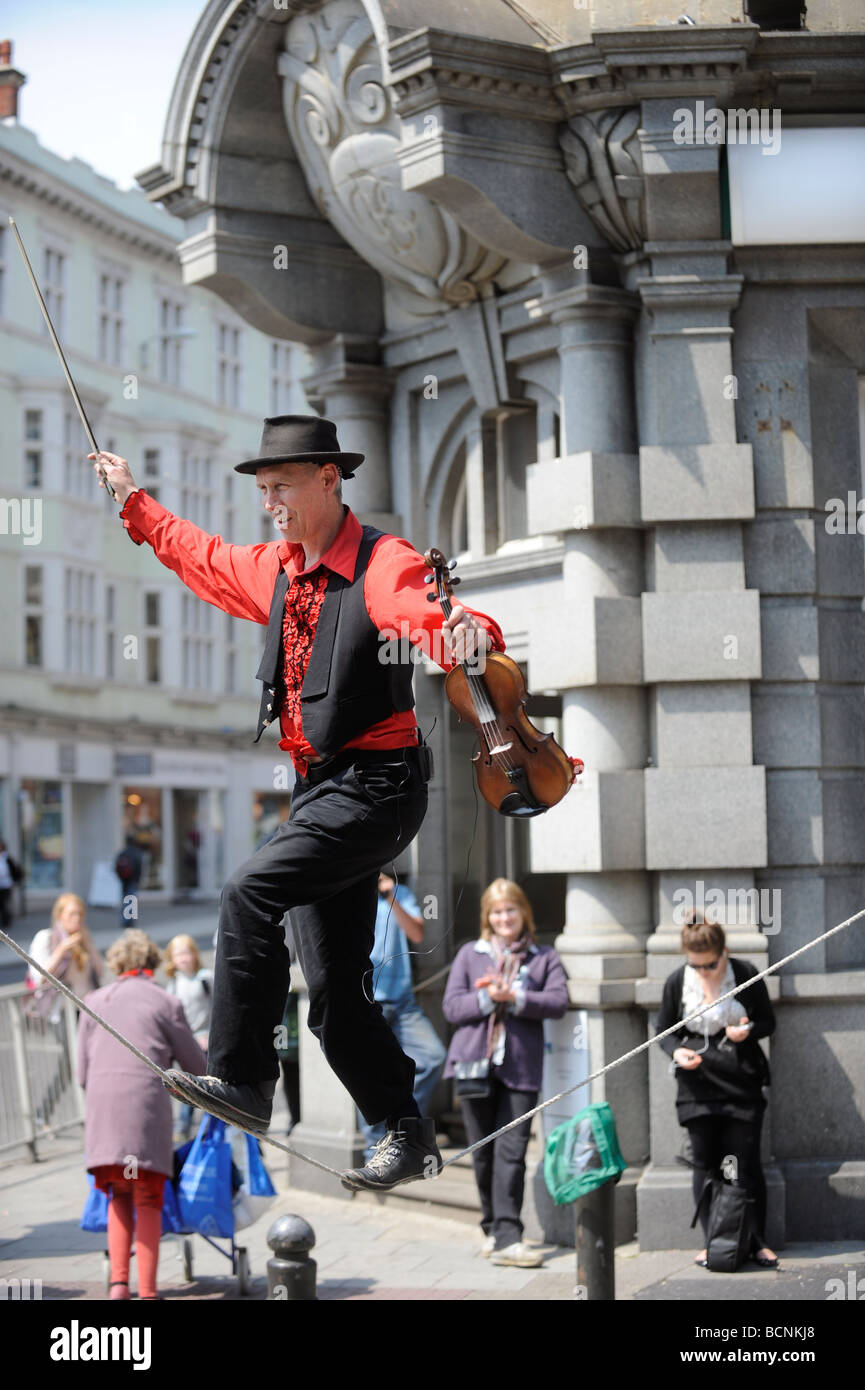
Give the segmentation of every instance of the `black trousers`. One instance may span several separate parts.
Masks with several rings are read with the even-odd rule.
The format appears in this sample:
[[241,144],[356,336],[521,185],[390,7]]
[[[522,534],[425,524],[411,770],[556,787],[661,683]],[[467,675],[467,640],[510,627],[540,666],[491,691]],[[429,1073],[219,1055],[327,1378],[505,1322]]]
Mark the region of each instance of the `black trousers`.
[[[692,1161],[696,1165],[692,1175],[692,1184],[695,1202],[699,1199],[707,1174],[713,1170],[720,1169],[725,1158],[730,1155],[736,1159],[736,1180],[755,1200],[755,1219],[759,1237],[757,1249],[765,1243],[766,1206],[766,1184],[760,1160],[760,1147],[762,1120],[761,1113],[754,1121],[746,1121],[729,1118],[723,1115],[711,1115],[688,1120],[687,1127],[691,1141]],[[706,1228],[706,1213],[704,1208],[702,1223],[705,1236]]]
[[[521,1219],[525,1180],[525,1157],[531,1130],[531,1118],[475,1152],[472,1156],[481,1206],[481,1224],[485,1234],[494,1236],[497,1250],[521,1241],[523,1230]],[[462,1100],[460,1104],[469,1145],[475,1143],[534,1107],[537,1102],[537,1092],[511,1090],[494,1077],[490,1099]]]
[[275,1041],[289,985],[289,957],[280,923],[290,908],[294,941],[309,993],[309,1023],[331,1067],[369,1123],[417,1113],[412,1097],[415,1063],[403,1053],[373,996],[370,954],[373,945],[379,869],[405,849],[419,830],[428,804],[420,749],[402,749],[389,752],[344,753],[313,768],[295,784],[289,820],[228,880],[222,893],[208,1052],[208,1073],[234,1083],[255,1082],[280,1076]]

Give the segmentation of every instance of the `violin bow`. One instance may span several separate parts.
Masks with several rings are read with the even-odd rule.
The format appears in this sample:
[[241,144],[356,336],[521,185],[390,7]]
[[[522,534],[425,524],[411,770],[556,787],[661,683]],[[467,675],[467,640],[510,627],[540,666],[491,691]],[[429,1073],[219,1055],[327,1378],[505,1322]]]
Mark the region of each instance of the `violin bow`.
[[60,343],[56,333],[21,237],[14,219],[9,215],[9,224],[13,232],[51,338],[57,353],[82,424],[92,449],[97,458],[97,473],[111,497],[116,499],[116,493],[99,461],[100,450],[91,427],[79,393],[73,379]]

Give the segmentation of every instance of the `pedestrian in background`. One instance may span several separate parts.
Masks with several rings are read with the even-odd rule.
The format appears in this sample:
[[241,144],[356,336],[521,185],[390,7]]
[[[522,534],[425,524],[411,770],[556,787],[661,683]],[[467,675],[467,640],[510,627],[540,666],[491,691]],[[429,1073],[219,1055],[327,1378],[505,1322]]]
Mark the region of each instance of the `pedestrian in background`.
[[[674,1059],[677,1083],[676,1109],[679,1123],[688,1129],[693,1163],[693,1192],[698,1201],[707,1176],[720,1169],[728,1156],[735,1160],[736,1181],[755,1199],[755,1228],[752,1241],[752,1258],[760,1267],[777,1268],[778,1259],[765,1242],[766,1188],[760,1157],[761,1126],[766,1103],[762,1088],[770,1082],[769,1064],[757,1040],[775,1032],[775,1018],[764,981],[760,980],[733,998],[716,1005],[660,1042],[661,1047]],[[723,927],[694,911],[688,913],[681,934],[681,947],[688,960],[666,979],[656,1031],[665,1031],[758,973],[754,964],[729,956]],[[705,1248],[694,1261],[705,1268],[708,1254]],[[707,1214],[704,1207],[700,1218],[707,1234]]]
[[[164,1183],[173,1173],[171,1100],[159,1077],[86,1014],[81,1017],[78,1040],[78,1080],[85,1093],[85,1164],[97,1187],[108,1194],[108,1239],[111,1299],[129,1299],[129,1265],[134,1231],[140,1299],[157,1299],[156,1281]],[[177,1062],[192,1074],[204,1074],[206,1060],[187,1023],[180,1000],[167,994],[152,978],[161,961],[160,948],[138,929],[130,929],[106,951],[106,961],[117,978],[88,997],[88,1005],[163,1070]]]
[[[168,982],[165,990],[180,1000],[186,1020],[200,1047],[206,1052],[212,1006],[213,984],[213,971],[202,966],[196,942],[190,935],[176,935],[168,944],[164,953],[164,967]],[[181,1142],[189,1138],[193,1125],[194,1106],[183,1102],[179,1112],[179,1137]]]
[[8,852],[6,842],[0,838],[0,925],[4,931],[12,924],[12,895],[14,886],[23,880],[23,871],[18,863]]
[[[461,947],[453,963],[442,1003],[446,1018],[457,1026],[448,1054],[444,1076],[455,1077],[469,1145],[477,1142],[535,1107],[542,1082],[544,1041],[543,1019],[563,1017],[568,1007],[567,977],[555,949],[535,944],[536,929],[530,902],[517,883],[500,877],[489,885],[480,899],[480,938]],[[523,1243],[521,1213],[531,1119],[474,1152],[472,1156],[481,1205],[484,1254],[497,1264],[536,1267],[542,1263],[543,1255]]]
[[114,867],[121,884],[121,926],[125,928],[137,919],[137,904],[133,913],[127,917],[127,899],[137,897],[143,869],[143,857],[134,835],[127,834],[124,847],[116,857]]
[[[62,980],[80,998],[100,985],[103,968],[102,958],[94,945],[86,923],[86,904],[82,898],[73,893],[63,893],[55,900],[51,914],[51,926],[37,932],[31,943],[29,953],[38,964]],[[60,1020],[63,996],[37,971],[28,966],[27,983],[33,992],[38,1011],[52,1022]]]
[[[404,884],[397,885],[393,865],[379,873],[374,942],[370,958],[373,970],[364,980],[364,987],[380,1006],[404,1053],[415,1061],[413,1095],[421,1114],[428,1114],[428,1106],[441,1076],[446,1051],[433,1026],[416,1001],[413,988],[409,944],[420,945],[424,937],[424,924],[420,907],[410,889]],[[368,1126],[358,1111],[358,1121],[366,1142],[365,1157],[368,1162],[386,1131],[385,1122]]]

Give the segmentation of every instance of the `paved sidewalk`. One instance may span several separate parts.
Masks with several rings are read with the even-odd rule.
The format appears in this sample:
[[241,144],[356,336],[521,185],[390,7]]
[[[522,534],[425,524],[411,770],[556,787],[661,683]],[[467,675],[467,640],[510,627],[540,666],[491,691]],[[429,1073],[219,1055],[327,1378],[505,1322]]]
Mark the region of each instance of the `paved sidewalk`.
[[[252,1300],[266,1297],[267,1230],[277,1215],[290,1212],[304,1217],[314,1228],[319,1300],[448,1300],[577,1301],[575,1253],[569,1249],[545,1247],[545,1264],[537,1271],[493,1266],[479,1254],[479,1233],[472,1226],[400,1202],[364,1195],[353,1199],[286,1189],[282,1156],[264,1154],[280,1195],[270,1212],[238,1236],[238,1243],[247,1247],[253,1280]],[[70,1135],[45,1144],[43,1162],[14,1161],[0,1166],[0,1278],[41,1279],[43,1300],[100,1300],[105,1299],[104,1236],[82,1232],[78,1224],[86,1192],[80,1136]],[[795,1246],[784,1252],[779,1273],[748,1268],[730,1277],[695,1268],[692,1251],[639,1252],[636,1245],[619,1248],[616,1263],[616,1298],[627,1301],[827,1301],[832,1289],[856,1287],[865,1294],[865,1252],[860,1243]],[[199,1237],[193,1237],[194,1282],[184,1282],[178,1238],[164,1238],[160,1263],[160,1287],[167,1300],[239,1300],[229,1261]]]

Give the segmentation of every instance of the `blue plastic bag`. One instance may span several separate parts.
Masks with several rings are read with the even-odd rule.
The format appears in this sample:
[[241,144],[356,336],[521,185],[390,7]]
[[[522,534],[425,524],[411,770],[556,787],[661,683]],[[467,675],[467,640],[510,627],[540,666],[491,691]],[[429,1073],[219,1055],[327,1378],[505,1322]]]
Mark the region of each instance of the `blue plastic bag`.
[[[108,1194],[96,1187],[92,1173],[87,1173],[87,1177],[89,1189],[80,1221],[81,1229],[92,1232],[107,1232],[108,1202]],[[162,1218],[162,1234],[175,1234],[181,1231],[180,1219],[176,1194],[170,1180],[166,1178],[163,1195]]]
[[254,1137],[242,1131],[232,1129],[232,1154],[240,1183],[233,1195],[233,1207],[235,1232],[252,1224],[268,1209],[276,1198],[277,1194],[260,1154],[259,1144]]
[[210,1236],[233,1237],[235,1228],[232,1201],[231,1147],[227,1137],[225,1123],[210,1116],[205,1116],[184,1163],[177,1184],[177,1201],[182,1229]]

